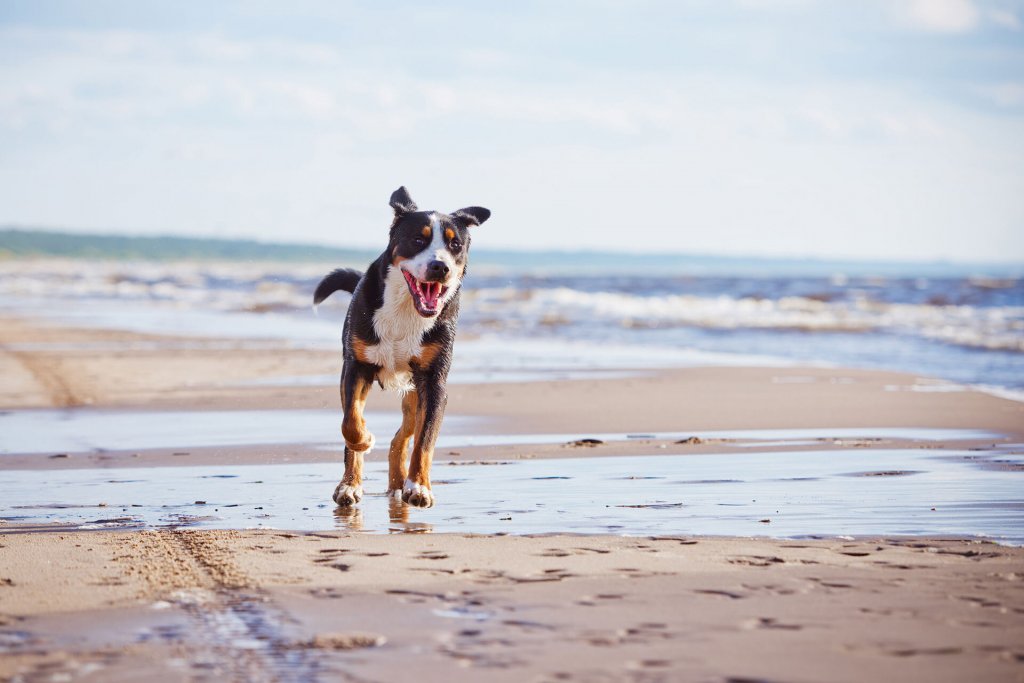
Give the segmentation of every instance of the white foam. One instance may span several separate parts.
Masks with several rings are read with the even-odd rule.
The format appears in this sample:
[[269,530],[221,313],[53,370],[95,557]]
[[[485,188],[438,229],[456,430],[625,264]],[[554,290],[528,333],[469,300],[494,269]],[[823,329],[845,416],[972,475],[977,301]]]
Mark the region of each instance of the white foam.
[[865,300],[827,302],[801,297],[770,299],[681,295],[643,296],[606,292],[586,292],[565,288],[531,290],[526,297],[520,289],[511,288],[467,291],[468,309],[478,316],[509,316],[528,325],[553,326],[576,324],[590,320],[604,321],[625,328],[658,328],[688,326],[712,329],[783,329],[844,332],[896,331],[963,346],[1024,352],[1024,306],[1004,307],[942,306],[919,304],[894,304]]

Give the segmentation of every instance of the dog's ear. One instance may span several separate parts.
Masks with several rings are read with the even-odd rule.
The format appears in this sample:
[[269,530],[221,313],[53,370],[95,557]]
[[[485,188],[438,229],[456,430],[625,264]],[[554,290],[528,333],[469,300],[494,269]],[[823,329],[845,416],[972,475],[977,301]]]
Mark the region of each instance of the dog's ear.
[[488,209],[482,207],[472,206],[457,210],[451,215],[460,219],[470,226],[477,226],[483,223],[490,217],[491,213]]
[[418,207],[414,200],[413,200],[404,186],[400,186],[397,190],[393,192],[390,198],[390,206],[394,209],[396,216],[417,211]]

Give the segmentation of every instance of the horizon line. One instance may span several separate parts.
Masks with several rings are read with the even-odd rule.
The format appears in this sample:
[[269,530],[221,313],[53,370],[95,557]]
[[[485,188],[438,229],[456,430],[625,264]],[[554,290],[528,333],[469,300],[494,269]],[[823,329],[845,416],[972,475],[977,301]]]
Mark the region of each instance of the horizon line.
[[[674,250],[666,251],[624,249],[616,250],[610,247],[567,247],[563,246],[530,248],[522,245],[489,245],[475,247],[475,253],[489,255],[494,252],[530,254],[551,253],[601,255],[625,255],[631,257],[662,257],[707,258],[740,261],[808,261],[823,264],[841,263],[865,265],[927,265],[1024,267],[1024,258],[962,260],[951,257],[926,257],[918,259],[907,257],[873,257],[818,254],[766,254],[682,251]],[[163,232],[152,234],[133,232],[108,232],[101,229],[38,226],[15,223],[0,223],[0,232],[15,232],[85,237],[118,238],[138,240],[152,240],[169,239],[206,241],[222,243],[248,243],[276,247],[301,247],[330,250],[375,253],[378,247],[297,241],[279,241],[257,237],[235,236],[214,236],[202,234],[174,234]]]

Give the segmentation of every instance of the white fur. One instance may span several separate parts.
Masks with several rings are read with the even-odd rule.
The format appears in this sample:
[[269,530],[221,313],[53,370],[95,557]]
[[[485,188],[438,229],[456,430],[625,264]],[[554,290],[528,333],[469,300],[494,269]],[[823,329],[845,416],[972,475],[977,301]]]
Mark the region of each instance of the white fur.
[[345,506],[352,505],[359,502],[363,496],[363,490],[362,486],[351,486],[340,483],[336,489],[333,498],[335,502],[339,505]]
[[432,507],[435,501],[434,497],[430,489],[406,478],[404,484],[402,497],[404,501],[409,502],[411,498],[418,497],[425,502],[424,507]]
[[398,267],[390,266],[385,279],[383,305],[374,314],[372,323],[380,343],[366,347],[367,360],[381,367],[378,377],[385,389],[403,392],[412,390],[410,359],[422,351],[422,336],[436,323],[436,316],[425,318],[417,312],[406,282]]
[[[412,258],[403,263],[410,273],[423,282],[427,279],[427,266],[433,261],[438,260],[446,264],[453,275],[456,271],[456,266],[452,254],[448,251],[440,221],[436,213],[430,214],[432,236],[431,243],[422,251]],[[449,286],[449,291],[446,295],[444,300],[450,297],[454,288]],[[453,282],[456,287],[459,283]]]
[[[406,269],[415,277],[421,280],[426,279],[426,267],[429,262],[436,259],[445,261],[455,274],[455,264],[445,245],[439,220],[435,214],[431,214],[433,237],[431,244],[414,258],[402,262],[400,266],[389,266],[385,280],[382,306],[374,313],[372,324],[380,342],[366,347],[366,356],[368,361],[381,367],[377,377],[385,389],[397,391],[404,393],[413,389],[410,359],[422,353],[422,337],[436,322],[438,316],[423,317],[417,311],[401,269]],[[438,308],[439,313],[457,292],[460,281],[453,278],[443,296],[439,299]]]

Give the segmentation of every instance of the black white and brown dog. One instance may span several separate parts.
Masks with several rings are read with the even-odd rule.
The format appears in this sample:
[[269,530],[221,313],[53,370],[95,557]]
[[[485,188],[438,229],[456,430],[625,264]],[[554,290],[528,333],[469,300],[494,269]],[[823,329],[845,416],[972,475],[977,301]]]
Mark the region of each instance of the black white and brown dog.
[[[349,507],[361,500],[363,456],[374,446],[375,436],[367,430],[363,415],[367,396],[374,380],[384,389],[402,392],[402,423],[390,445],[388,495],[415,506],[429,507],[435,504],[429,476],[434,449],[447,403],[446,382],[451,362],[459,309],[460,287],[465,275],[472,227],[482,224],[491,216],[488,209],[472,206],[447,214],[434,211],[420,211],[404,186],[397,189],[389,200],[394,212],[387,249],[363,272],[342,268],[329,273],[314,290],[315,306],[340,289],[353,293],[346,316],[343,334],[344,361],[340,389],[343,412],[342,433],[345,443],[345,472],[332,497],[338,506]],[[408,467],[404,458],[410,438],[414,441]]]

